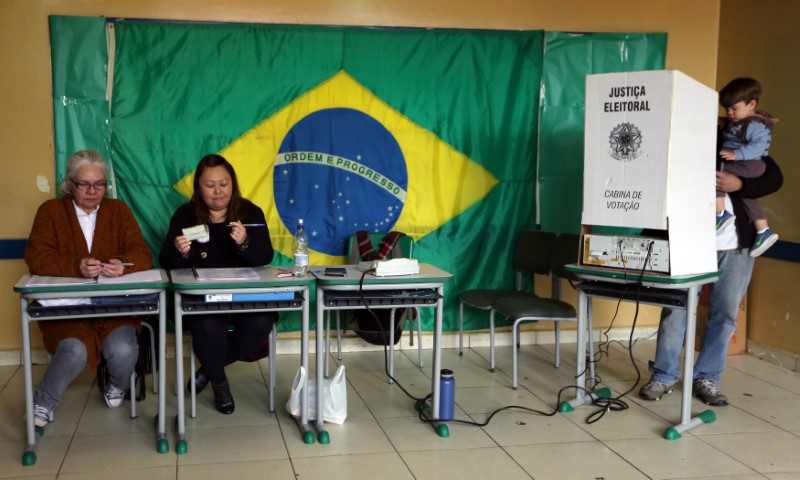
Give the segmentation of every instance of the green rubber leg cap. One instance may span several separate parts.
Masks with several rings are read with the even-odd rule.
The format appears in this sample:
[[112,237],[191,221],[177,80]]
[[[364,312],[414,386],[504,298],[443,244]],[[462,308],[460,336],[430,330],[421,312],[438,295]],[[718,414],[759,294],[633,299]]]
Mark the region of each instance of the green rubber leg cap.
[[304,432],[303,433],[303,442],[306,444],[310,445],[315,443],[315,439],[314,435],[312,431],[306,431]]
[[557,410],[561,413],[566,413],[570,412],[574,410],[574,407],[566,401],[561,402]]
[[437,435],[444,438],[449,437],[449,429],[448,425],[444,424],[439,424],[436,429]]
[[22,462],[23,466],[33,466],[36,462],[36,453],[32,451],[26,451],[23,455]]
[[330,443],[330,437],[328,432],[323,430],[318,433],[318,439],[319,443],[325,445]]
[[188,445],[186,440],[179,440],[176,444],[176,454],[186,454],[188,451]]
[[712,423],[716,421],[716,413],[710,410],[706,410],[706,411],[700,413],[697,417],[701,419],[704,423]]
[[415,409],[419,412],[423,412],[427,410],[428,410],[428,406],[426,402],[423,400],[418,400],[415,404]]
[[43,437],[45,433],[45,427],[43,427],[35,426],[35,432],[39,437]]
[[169,451],[169,444],[167,440],[165,439],[159,439],[157,442],[157,452],[162,454],[170,452]]
[[592,392],[593,395],[598,398],[610,398],[611,396],[611,391],[609,388],[605,387],[600,389],[599,389]]
[[681,438],[681,434],[673,427],[669,427],[665,432],[663,437],[667,440],[676,440],[680,438]]

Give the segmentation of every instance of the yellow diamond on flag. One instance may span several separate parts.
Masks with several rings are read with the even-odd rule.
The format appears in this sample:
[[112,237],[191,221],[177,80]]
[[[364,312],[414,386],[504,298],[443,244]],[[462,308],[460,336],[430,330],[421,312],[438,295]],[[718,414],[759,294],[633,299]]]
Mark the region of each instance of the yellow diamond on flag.
[[[391,229],[411,235],[417,240],[440,227],[486,196],[498,182],[487,170],[387,104],[344,71],[340,72],[294,100],[285,107],[246,132],[220,152],[235,167],[242,195],[252,201],[264,211],[275,249],[287,257],[292,258],[292,241],[294,225],[285,226],[277,209],[273,189],[273,176],[279,151],[286,135],[299,122],[311,114],[323,110],[344,108],[359,111],[377,121],[394,137],[402,152],[408,174],[408,184],[401,213]],[[341,263],[343,258],[314,250],[313,235],[310,239],[310,264],[318,265]],[[192,195],[193,172],[175,184],[175,189],[188,198]]]

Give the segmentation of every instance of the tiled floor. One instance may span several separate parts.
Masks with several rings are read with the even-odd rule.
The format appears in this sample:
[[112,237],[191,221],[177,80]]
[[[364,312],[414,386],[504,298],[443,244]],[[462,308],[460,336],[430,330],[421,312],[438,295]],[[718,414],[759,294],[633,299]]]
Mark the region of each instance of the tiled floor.
[[[722,387],[732,405],[715,409],[717,422],[701,425],[674,442],[662,439],[665,428],[680,418],[680,390],[656,402],[643,402],[634,395],[626,399],[629,409],[610,413],[591,425],[585,421],[596,409],[586,406],[568,414],[542,415],[515,409],[497,413],[485,427],[452,423],[449,438],[439,438],[429,426],[419,421],[412,402],[396,386],[388,385],[382,373],[382,352],[345,353],[348,385],[348,419],[342,426],[330,425],[331,444],[305,445],[285,406],[299,359],[297,355],[279,355],[277,413],[267,413],[266,382],[268,363],[238,364],[228,370],[237,405],[235,414],[226,417],[213,411],[211,391],[200,394],[198,419],[187,419],[189,451],[184,455],[174,454],[174,395],[168,394],[170,454],[156,453],[153,422],[157,397],[150,392],[138,406],[140,418],[129,420],[127,401],[122,409],[110,410],[104,404],[90,374],[83,374],[69,389],[37,449],[38,462],[30,468],[20,465],[25,442],[23,415],[23,381],[21,367],[0,367],[0,478],[73,479],[328,479],[537,479],[795,479],[800,479],[800,376],[752,356],[730,356]],[[497,373],[488,373],[488,348],[468,349],[462,358],[453,348],[443,351],[443,365],[455,371],[457,419],[483,422],[493,410],[506,405],[519,405],[550,413],[556,405],[558,389],[570,384],[574,370],[574,347],[562,346],[562,368],[553,368],[552,345],[522,347],[520,359],[520,389],[510,389],[511,347],[499,347]],[[604,385],[619,393],[631,388],[637,375],[622,344],[612,344],[610,356],[601,358],[599,370]],[[430,391],[429,369],[415,369],[416,350],[398,353],[396,377],[413,394],[420,397]],[[636,365],[644,372],[654,350],[653,340],[639,342],[635,348]],[[695,400],[694,414],[708,408]],[[426,365],[430,365],[431,352],[427,350]],[[35,367],[36,379],[44,367]]]

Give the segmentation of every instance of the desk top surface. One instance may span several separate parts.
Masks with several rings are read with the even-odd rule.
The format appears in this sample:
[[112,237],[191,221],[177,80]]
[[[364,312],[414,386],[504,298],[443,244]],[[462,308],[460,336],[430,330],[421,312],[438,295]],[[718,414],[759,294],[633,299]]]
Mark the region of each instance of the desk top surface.
[[693,284],[703,284],[713,282],[719,277],[719,272],[711,272],[699,274],[680,276],[671,276],[647,274],[642,275],[638,272],[605,269],[581,266],[575,264],[571,264],[563,267],[568,271],[576,274],[579,278],[591,280],[619,282],[637,282],[641,281],[650,284],[662,286],[690,286]]
[[343,277],[339,276],[328,276],[324,275],[325,267],[312,266],[310,270],[316,278],[318,284],[322,286],[345,285],[358,285],[363,277],[363,284],[367,285],[372,284],[376,285],[393,284],[435,283],[442,283],[452,278],[452,274],[429,264],[423,263],[419,263],[420,270],[419,274],[412,275],[390,276],[376,276],[369,273],[365,274],[355,265],[337,265],[333,267],[345,268],[347,274]]
[[290,271],[291,267],[253,267],[260,278],[252,280],[198,280],[191,269],[174,269],[169,272],[172,282],[172,287],[177,290],[186,290],[209,289],[207,290],[262,288],[307,286],[314,282],[314,277],[310,274],[305,277],[277,277],[278,273]]
[[31,274],[24,274],[14,286],[14,291],[23,294],[50,293],[74,293],[79,294],[89,292],[111,292],[116,293],[132,291],[149,290],[159,290],[164,289],[169,286],[169,278],[165,270],[156,270],[161,278],[156,281],[142,281],[122,283],[95,283],[77,284],[71,283],[47,285],[37,285],[31,286],[27,285],[32,276]]

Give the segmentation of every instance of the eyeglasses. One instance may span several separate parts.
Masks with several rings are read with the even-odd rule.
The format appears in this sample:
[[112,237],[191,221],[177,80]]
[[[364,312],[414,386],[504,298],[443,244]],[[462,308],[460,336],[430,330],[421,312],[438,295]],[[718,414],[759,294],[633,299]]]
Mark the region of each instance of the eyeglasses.
[[80,190],[84,191],[88,191],[90,188],[94,188],[94,190],[99,191],[105,190],[107,187],[107,181],[100,181],[93,183],[86,182],[82,181],[80,182],[73,180],[75,179],[70,179],[75,186]]

